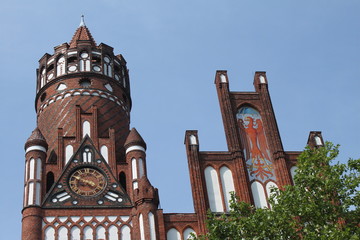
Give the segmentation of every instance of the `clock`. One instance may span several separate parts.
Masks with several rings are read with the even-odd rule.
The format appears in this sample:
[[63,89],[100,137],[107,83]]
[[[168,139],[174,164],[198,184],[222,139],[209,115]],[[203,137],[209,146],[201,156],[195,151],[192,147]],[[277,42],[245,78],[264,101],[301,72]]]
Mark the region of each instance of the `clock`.
[[71,174],[68,180],[68,183],[71,190],[76,194],[85,197],[92,197],[97,195],[101,193],[106,187],[107,183],[105,175],[97,169],[89,167],[84,167],[76,170]]

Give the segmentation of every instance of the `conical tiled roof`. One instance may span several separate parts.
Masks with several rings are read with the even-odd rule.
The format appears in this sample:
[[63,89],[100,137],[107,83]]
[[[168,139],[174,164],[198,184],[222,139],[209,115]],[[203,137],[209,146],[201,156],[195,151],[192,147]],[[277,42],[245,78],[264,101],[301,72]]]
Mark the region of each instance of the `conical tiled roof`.
[[94,39],[91,34],[89,30],[86,26],[84,22],[83,16],[82,16],[80,25],[78,29],[76,31],[72,39],[69,44],[70,46],[70,48],[72,48],[76,47],[77,43],[77,41],[90,41],[90,42],[92,46],[96,46],[95,40]]
[[45,139],[41,132],[38,128],[35,128],[30,136],[27,140],[25,144],[25,149],[29,147],[30,146],[34,145],[38,145],[42,146],[46,148],[48,147],[48,144],[47,144]]
[[124,144],[125,148],[136,145],[144,147],[146,150],[146,144],[142,137],[141,136],[135,128],[132,128]]

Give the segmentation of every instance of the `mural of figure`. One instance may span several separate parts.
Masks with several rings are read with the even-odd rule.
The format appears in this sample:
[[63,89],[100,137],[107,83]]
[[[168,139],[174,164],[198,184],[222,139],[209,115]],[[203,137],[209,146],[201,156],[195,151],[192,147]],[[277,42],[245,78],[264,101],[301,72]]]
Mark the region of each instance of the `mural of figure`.
[[264,132],[263,125],[261,119],[257,119],[256,122],[257,127],[256,131],[257,133],[257,137],[259,145],[260,150],[265,158],[270,160],[270,158],[268,152],[268,146],[265,135],[264,136]]
[[261,158],[259,159],[264,159],[263,155],[258,146],[257,128],[256,130],[254,127],[254,119],[250,117],[246,117],[246,120],[249,121],[249,122],[246,129],[245,127],[245,131],[247,135],[249,140],[250,140],[251,150],[250,150],[253,161],[254,160]]
[[267,141],[263,124],[261,117],[258,111],[250,107],[241,107],[237,115],[237,120],[240,132],[241,141],[248,170],[250,180],[255,179],[259,180],[260,182],[264,182],[269,179],[276,180],[275,176],[273,172],[273,164],[271,160],[269,147]]

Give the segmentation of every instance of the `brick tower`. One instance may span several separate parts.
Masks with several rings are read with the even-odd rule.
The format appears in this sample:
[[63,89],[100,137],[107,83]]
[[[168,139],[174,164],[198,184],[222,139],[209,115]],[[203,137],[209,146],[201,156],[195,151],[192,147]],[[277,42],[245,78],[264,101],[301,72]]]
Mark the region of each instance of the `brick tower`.
[[59,239],[156,239],[158,229],[154,228],[162,211],[157,209],[159,203],[157,190],[150,183],[146,175],[146,143],[135,129],[129,130],[131,103],[129,75],[123,55],[114,55],[112,47],[102,43],[97,45],[83,19],[70,42],[55,47],[53,55],[45,54],[39,61],[39,68],[37,72],[37,93],[35,103],[37,118],[37,126],[25,144],[25,181],[24,204],[22,223],[22,240]]
[[[191,234],[206,234],[206,214],[209,209],[213,212],[223,213],[229,211],[230,192],[234,191],[242,201],[251,203],[258,207],[270,207],[268,201],[270,187],[282,187],[292,183],[297,158],[300,152],[284,151],[269,94],[267,78],[265,72],[256,72],[254,79],[255,92],[230,92],[227,71],[216,71],[215,82],[229,151],[208,152],[200,150],[199,138],[196,130],[186,131],[185,140],[193,197],[195,213],[164,213],[159,207],[158,190],[152,186],[147,176],[146,144],[135,128],[129,129],[131,107],[130,84],[126,61],[122,55],[114,55],[113,48],[103,43],[97,45],[83,19],[70,42],[55,47],[52,55],[46,54],[40,59],[37,74],[37,92],[35,102],[35,108],[37,115],[37,126],[25,144],[25,162],[24,207],[22,213],[22,240],[188,240]],[[311,132],[308,141],[310,146],[318,146],[323,144],[321,132]]]

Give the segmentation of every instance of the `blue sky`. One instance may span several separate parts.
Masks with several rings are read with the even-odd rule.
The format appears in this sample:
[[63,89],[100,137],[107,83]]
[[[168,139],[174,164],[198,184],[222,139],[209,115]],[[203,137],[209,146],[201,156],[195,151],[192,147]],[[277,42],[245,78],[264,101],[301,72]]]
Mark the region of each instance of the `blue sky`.
[[108,0],[96,1],[2,0],[0,12],[0,51],[2,55],[0,62],[1,77],[0,84],[1,135],[0,144],[3,154],[0,181],[2,192],[0,200],[0,223],[3,227],[0,239],[20,239],[24,162],[24,143],[36,125],[36,117],[34,109],[35,87],[35,71],[38,66],[38,60],[47,52],[52,54],[54,46],[70,41],[80,21],[80,16],[84,14],[86,23],[98,44],[102,42],[114,47],[115,53],[121,53],[127,61],[130,72],[133,105],[130,125],[137,128],[148,145],[147,157],[148,175],[152,184],[159,189],[161,205],[165,212],[192,212],[193,208],[184,143],[185,129],[195,129],[199,131],[201,151],[227,150],[214,83],[215,70],[221,69],[228,70],[231,91],[253,91],[253,76],[255,71],[266,71],[273,105],[285,150],[303,150],[310,130],[321,130],[325,139],[341,144],[341,154],[339,160],[345,161],[350,157],[359,158],[360,108],[359,80],[360,57],[360,0],[304,0],[300,1],[278,0],[226,0],[222,1],[206,0],[153,0]]

